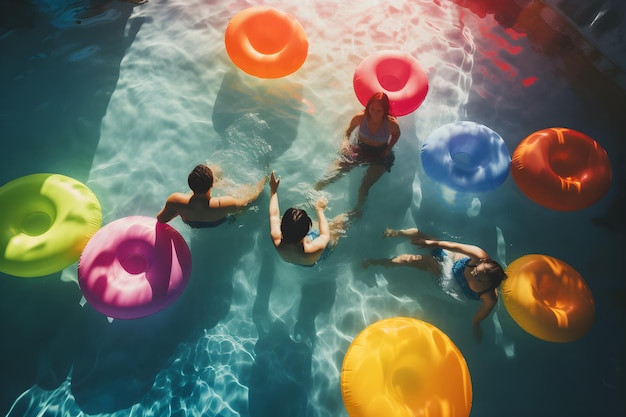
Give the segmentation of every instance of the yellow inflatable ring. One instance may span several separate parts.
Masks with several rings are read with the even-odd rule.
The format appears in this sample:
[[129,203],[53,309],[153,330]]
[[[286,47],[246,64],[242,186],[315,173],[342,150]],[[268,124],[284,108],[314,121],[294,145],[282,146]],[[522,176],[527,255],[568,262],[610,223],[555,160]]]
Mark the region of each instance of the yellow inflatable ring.
[[585,335],[592,326],[595,316],[595,305],[592,293],[583,278],[574,268],[562,261],[546,255],[533,254],[523,256],[517,259],[508,266],[506,271],[508,278],[502,282],[500,290],[506,309],[517,324],[530,334],[540,339],[553,342],[571,342]]
[[11,181],[0,188],[0,272],[21,277],[32,277],[48,275],[60,271],[78,260],[83,249],[92,235],[101,227],[102,215],[100,203],[92,191],[79,181],[63,175],[42,173],[25,176]]
[[306,59],[308,51],[308,42],[303,28],[295,18],[286,13],[267,6],[258,6],[245,9],[235,15],[228,24],[225,34],[225,45],[227,53],[234,64],[248,74],[262,78],[278,78],[286,76],[294,72],[300,68]]
[[352,342],[344,358],[341,374],[341,388],[344,404],[350,417],[412,417],[416,416],[469,417],[472,401],[472,387],[469,371],[463,355],[446,334],[431,324],[413,318],[395,317],[379,321],[365,328]]

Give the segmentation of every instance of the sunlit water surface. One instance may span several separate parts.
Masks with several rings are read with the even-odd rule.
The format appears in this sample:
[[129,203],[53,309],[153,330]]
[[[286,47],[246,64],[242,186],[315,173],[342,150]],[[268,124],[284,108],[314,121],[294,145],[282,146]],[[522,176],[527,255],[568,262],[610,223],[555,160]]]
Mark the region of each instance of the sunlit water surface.
[[[472,416],[623,415],[624,324],[623,287],[610,263],[617,254],[618,231],[595,227],[590,220],[608,213],[617,192],[616,184],[601,203],[577,213],[554,213],[527,200],[510,178],[499,188],[486,194],[454,194],[431,181],[420,167],[419,148],[433,129],[456,120],[472,120],[489,126],[503,137],[511,153],[526,135],[545,127],[562,126],[578,129],[598,139],[615,163],[623,152],[611,113],[556,59],[540,48],[541,39],[529,37],[521,28],[504,29],[490,14],[482,18],[448,1],[262,2],[288,11],[302,23],[309,41],[309,55],[301,70],[281,80],[260,80],[238,70],[225,53],[223,35],[230,17],[252,3],[242,1],[156,0],[138,7],[115,2],[96,16],[76,22],[80,7],[61,7],[39,0],[37,17],[50,20],[6,35],[0,41],[24,45],[12,52],[16,63],[4,71],[18,99],[13,110],[3,107],[2,119],[16,152],[2,172],[2,182],[32,172],[53,171],[83,179],[102,201],[104,224],[128,215],[155,215],[171,191],[186,191],[186,175],[196,163],[220,164],[225,174],[217,192],[230,192],[275,170],[282,178],[279,192],[282,209],[293,205],[307,208],[320,195],[311,188],[333,160],[348,120],[361,107],[352,90],[353,69],[371,52],[396,48],[417,57],[429,75],[430,89],[425,103],[415,112],[399,119],[402,135],[395,149],[397,163],[372,189],[362,219],[353,220],[331,257],[311,269],[285,264],[276,256],[268,235],[268,191],[233,223],[212,230],[192,230],[177,219],[171,223],[189,242],[194,259],[192,280],[185,294],[170,308],[146,319],[110,322],[81,301],[74,268],[67,268],[46,290],[64,301],[47,308],[47,297],[28,298],[43,288],[4,276],[29,312],[16,315],[42,337],[9,334],[17,351],[23,342],[36,344],[18,360],[34,377],[15,394],[9,416],[61,416],[90,414],[148,416],[346,416],[339,388],[340,369],[346,348],[361,329],[381,318],[406,315],[428,321],[443,330],[463,352],[471,372],[474,398]],[[472,338],[470,321],[477,305],[461,300],[447,284],[410,269],[361,269],[361,260],[415,250],[405,243],[382,240],[383,229],[416,226],[446,238],[479,244],[505,264],[527,253],[544,253],[570,263],[587,279],[597,301],[596,325],[585,338],[569,344],[553,344],[533,338],[515,325],[502,304],[484,324],[485,338],[480,346]],[[322,192],[329,200],[328,217],[352,210],[363,170],[357,169]],[[6,297],[3,321],[13,302]]]

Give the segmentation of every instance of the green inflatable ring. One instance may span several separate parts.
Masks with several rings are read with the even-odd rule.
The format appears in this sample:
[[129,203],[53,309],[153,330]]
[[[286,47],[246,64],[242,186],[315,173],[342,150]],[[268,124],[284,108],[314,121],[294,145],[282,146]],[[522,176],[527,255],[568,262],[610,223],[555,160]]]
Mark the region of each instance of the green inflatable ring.
[[102,212],[100,203],[92,191],[84,184],[72,178],[57,174],[40,173],[17,178],[0,187],[0,272],[20,277],[34,277],[47,275],[60,271],[78,260],[83,249],[93,234],[100,228],[102,220]]

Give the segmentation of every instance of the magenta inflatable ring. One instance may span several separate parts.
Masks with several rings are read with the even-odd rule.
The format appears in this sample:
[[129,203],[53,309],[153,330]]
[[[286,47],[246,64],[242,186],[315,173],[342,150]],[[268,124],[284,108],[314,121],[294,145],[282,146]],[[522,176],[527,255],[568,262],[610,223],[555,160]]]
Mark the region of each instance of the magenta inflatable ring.
[[385,92],[389,98],[390,104],[390,115],[395,116],[404,116],[416,110],[424,101],[428,92],[428,76],[418,61],[410,55],[400,51],[387,50],[375,53],[369,56],[361,62],[355,71],[353,79],[353,85],[355,93],[360,103],[365,106],[372,95],[377,92]]
[[191,253],[183,237],[171,226],[157,222],[155,218],[140,216],[130,216],[111,222],[99,230],[90,240],[81,255],[78,268],[78,279],[80,287],[87,302],[96,310],[109,317],[120,319],[132,319],[144,317],[155,313],[167,307],[182,293],[188,282],[191,272]]

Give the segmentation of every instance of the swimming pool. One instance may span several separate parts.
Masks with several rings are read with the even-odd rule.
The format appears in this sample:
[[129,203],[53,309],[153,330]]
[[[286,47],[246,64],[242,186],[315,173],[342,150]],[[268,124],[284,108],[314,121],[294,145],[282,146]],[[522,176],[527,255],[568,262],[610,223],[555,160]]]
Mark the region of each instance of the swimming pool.
[[[191,281],[184,294],[169,308],[145,319],[111,322],[82,302],[74,267],[48,277],[28,279],[2,275],[1,411],[11,416],[102,414],[106,415],[313,416],[345,415],[338,382],[344,353],[359,330],[381,318],[407,315],[429,322],[448,334],[466,358],[473,383],[472,416],[585,415],[624,416],[624,275],[613,267],[620,259],[624,229],[623,202],[623,72],[578,35],[567,20],[540,1],[438,2],[425,1],[264,2],[297,16],[309,38],[309,54],[301,70],[281,80],[260,80],[242,73],[228,60],[222,38],[230,17],[252,3],[243,1],[155,1],[139,6],[117,1],[89,11],[81,1],[68,6],[42,0],[11,9],[11,31],[3,32],[0,113],[3,146],[0,183],[35,172],[56,172],[82,180],[99,196],[106,224],[128,215],[155,215],[170,192],[186,190],[186,174],[197,162],[218,162],[235,184],[275,169],[281,176],[281,206],[303,205],[315,198],[312,186],[332,161],[348,119],[361,108],[352,91],[352,71],[372,50],[401,49],[418,58],[430,78],[430,91],[422,107],[401,119],[395,166],[373,187],[361,219],[354,220],[330,258],[312,269],[283,264],[270,245],[267,214],[268,190],[237,222],[212,230],[191,230],[177,219],[171,223],[188,241],[194,260]],[[382,238],[383,229],[415,226],[448,238],[479,244],[508,263],[527,253],[543,253],[566,261],[581,273],[593,291],[597,312],[591,332],[576,342],[557,344],[536,339],[518,328],[502,304],[484,326],[485,340],[478,346],[471,337],[472,304],[455,300],[426,275],[410,270],[361,269],[363,258],[389,256],[412,248]],[[526,199],[510,177],[494,191],[474,195],[448,193],[424,174],[419,157],[420,145],[435,128],[460,119],[486,124],[502,136],[511,152],[526,135],[545,127],[566,126],[587,133],[607,149],[614,171],[613,186],[602,200],[588,209],[566,213],[548,210]],[[329,217],[352,209],[363,170],[356,170],[324,191],[330,201]]]

